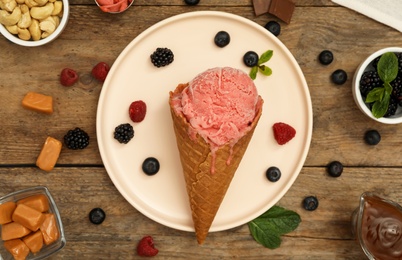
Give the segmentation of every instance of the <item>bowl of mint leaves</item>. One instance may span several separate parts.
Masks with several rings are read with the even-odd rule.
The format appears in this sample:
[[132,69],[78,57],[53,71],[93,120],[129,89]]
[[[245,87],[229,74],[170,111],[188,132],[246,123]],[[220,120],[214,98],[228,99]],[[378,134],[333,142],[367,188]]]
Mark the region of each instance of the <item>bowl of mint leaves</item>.
[[353,96],[356,103],[360,110],[369,117],[379,122],[387,124],[397,124],[402,122],[402,48],[398,47],[389,47],[380,50],[372,54],[360,64],[355,73],[353,80]]

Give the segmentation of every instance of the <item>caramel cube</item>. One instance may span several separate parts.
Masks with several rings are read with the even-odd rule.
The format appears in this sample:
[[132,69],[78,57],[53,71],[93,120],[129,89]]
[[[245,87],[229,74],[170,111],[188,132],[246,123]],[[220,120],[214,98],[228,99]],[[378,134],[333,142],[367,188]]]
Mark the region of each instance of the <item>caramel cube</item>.
[[12,214],[16,206],[16,205],[14,202],[10,201],[11,202],[6,202],[0,205],[0,224],[5,224],[11,222],[12,222]]
[[45,215],[45,220],[42,224],[40,228],[41,232],[42,232],[43,238],[45,244],[48,245],[56,241],[59,237],[60,236],[58,228],[56,223],[56,219],[53,213],[48,213],[46,214]]
[[13,239],[20,238],[32,232],[31,231],[31,230],[19,223],[15,222],[10,222],[12,223],[9,223],[2,225],[2,230],[1,236],[2,240],[9,240]]
[[26,259],[30,251],[26,244],[20,239],[12,239],[14,240],[9,240],[4,242],[4,246],[10,253],[14,258],[14,259],[19,260]]
[[34,253],[39,252],[43,246],[43,236],[41,231],[39,230],[35,232],[34,232],[23,238],[22,237],[23,242],[27,245],[31,252]]
[[22,105],[24,108],[39,112],[48,114],[52,114],[53,112],[53,100],[52,96],[49,96],[34,92],[28,92],[25,96],[22,101]]
[[45,212],[49,210],[49,204],[48,200],[46,196],[42,194],[36,194],[38,195],[33,195],[18,201],[17,200],[17,204],[23,204],[37,210],[41,212]]
[[62,143],[58,140],[49,136],[46,140],[40,153],[38,159],[37,157],[36,165],[41,169],[48,172],[52,170],[54,167],[57,161],[61,151],[62,145]]
[[21,224],[29,229],[33,231],[37,231],[42,224],[45,219],[45,215],[39,211],[36,210],[23,204],[18,204],[12,216],[13,221],[14,221]]

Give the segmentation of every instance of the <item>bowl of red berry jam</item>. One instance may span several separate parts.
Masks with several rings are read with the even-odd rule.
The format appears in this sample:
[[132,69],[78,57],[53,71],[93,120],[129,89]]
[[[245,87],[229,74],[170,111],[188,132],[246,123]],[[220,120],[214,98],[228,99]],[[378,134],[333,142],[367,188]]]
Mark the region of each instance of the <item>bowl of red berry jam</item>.
[[353,96],[356,103],[360,110],[366,115],[376,121],[387,124],[397,124],[402,123],[402,47],[388,47],[375,52],[366,58],[359,66],[354,74],[353,83]]

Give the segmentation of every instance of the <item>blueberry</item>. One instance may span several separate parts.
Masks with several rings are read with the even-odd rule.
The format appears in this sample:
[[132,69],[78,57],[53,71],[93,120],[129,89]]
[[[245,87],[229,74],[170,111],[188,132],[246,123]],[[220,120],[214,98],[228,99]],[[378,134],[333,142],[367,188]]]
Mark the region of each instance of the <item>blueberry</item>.
[[154,157],[150,157],[146,159],[145,159],[142,165],[142,169],[144,172],[146,174],[150,176],[155,174],[159,171],[160,167],[159,161],[155,158]]
[[100,208],[95,208],[91,210],[89,214],[89,220],[94,224],[100,224],[105,220],[106,216],[105,212]]
[[326,65],[330,65],[328,64],[332,63],[333,59],[333,54],[332,52],[328,50],[326,50],[322,51],[319,55],[319,60],[321,64]]
[[244,64],[249,67],[253,67],[257,65],[258,65],[258,63],[259,57],[257,53],[253,51],[249,51],[245,53],[243,57]]
[[334,83],[338,85],[341,85],[345,83],[347,79],[347,75],[345,71],[341,69],[338,69],[332,73],[331,78]]
[[201,0],[184,0],[187,5],[197,5],[200,1]]
[[316,210],[319,204],[318,199],[314,196],[307,196],[309,197],[305,197],[303,201],[303,205],[304,209],[309,210],[307,211],[312,211]]
[[266,176],[269,181],[274,182],[278,181],[279,180],[281,176],[281,172],[279,168],[272,166],[271,168],[270,166],[266,172]]
[[230,35],[225,31],[219,31],[215,36],[214,41],[216,45],[222,48],[223,47],[224,47],[230,43]]
[[376,145],[381,141],[381,137],[380,133],[376,130],[369,130],[365,133],[364,138],[365,142],[369,145]]
[[275,21],[269,21],[264,27],[270,32],[274,35],[276,36],[280,36],[279,35],[281,31],[281,27],[279,23]]
[[333,161],[327,165],[327,171],[330,176],[334,177],[338,177],[342,174],[343,170],[343,164],[338,161]]

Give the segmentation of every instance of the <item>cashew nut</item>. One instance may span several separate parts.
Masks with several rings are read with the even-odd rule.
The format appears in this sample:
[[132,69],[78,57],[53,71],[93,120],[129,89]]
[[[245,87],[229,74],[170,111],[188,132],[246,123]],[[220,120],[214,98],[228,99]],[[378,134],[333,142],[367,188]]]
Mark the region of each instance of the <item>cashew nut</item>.
[[21,5],[20,8],[22,12],[22,14],[21,18],[18,22],[18,27],[25,29],[29,27],[32,21],[29,10],[28,6],[24,4],[25,5]]
[[63,5],[62,1],[56,1],[52,4],[54,4],[54,9],[51,15],[56,16],[54,15],[59,15],[61,13]]
[[49,1],[47,0],[34,0],[37,4],[38,2],[38,6],[43,6]]
[[16,25],[12,25],[10,26],[5,26],[5,27],[7,30],[8,31],[12,34],[18,34],[18,26]]
[[38,6],[38,2],[37,4],[34,0],[25,0],[25,4],[30,8],[37,6]]
[[5,10],[9,12],[12,12],[17,5],[17,2],[14,0],[0,0],[0,5],[1,9]]
[[19,4],[24,4],[25,2],[25,0],[17,0],[15,1]]
[[18,37],[23,40],[29,40],[31,37],[30,33],[28,29],[25,29],[17,28],[18,32]]
[[44,19],[50,16],[54,9],[54,7],[53,3],[48,3],[44,6],[40,7],[32,7],[30,11],[32,18],[34,18],[40,20]]
[[52,16],[50,17],[54,20],[56,28],[59,26],[60,22],[60,17],[58,16]]
[[9,26],[17,24],[21,17],[21,9],[17,6],[13,11],[11,14],[8,12],[4,10],[0,10],[0,23],[6,26]]
[[30,33],[33,40],[36,41],[40,40],[41,38],[41,31],[40,29],[38,20],[34,19],[32,19],[32,22],[28,29]]
[[44,20],[39,23],[39,26],[42,31],[42,37],[44,38],[48,36],[55,31],[56,27],[55,22],[51,17],[48,17],[49,19]]

